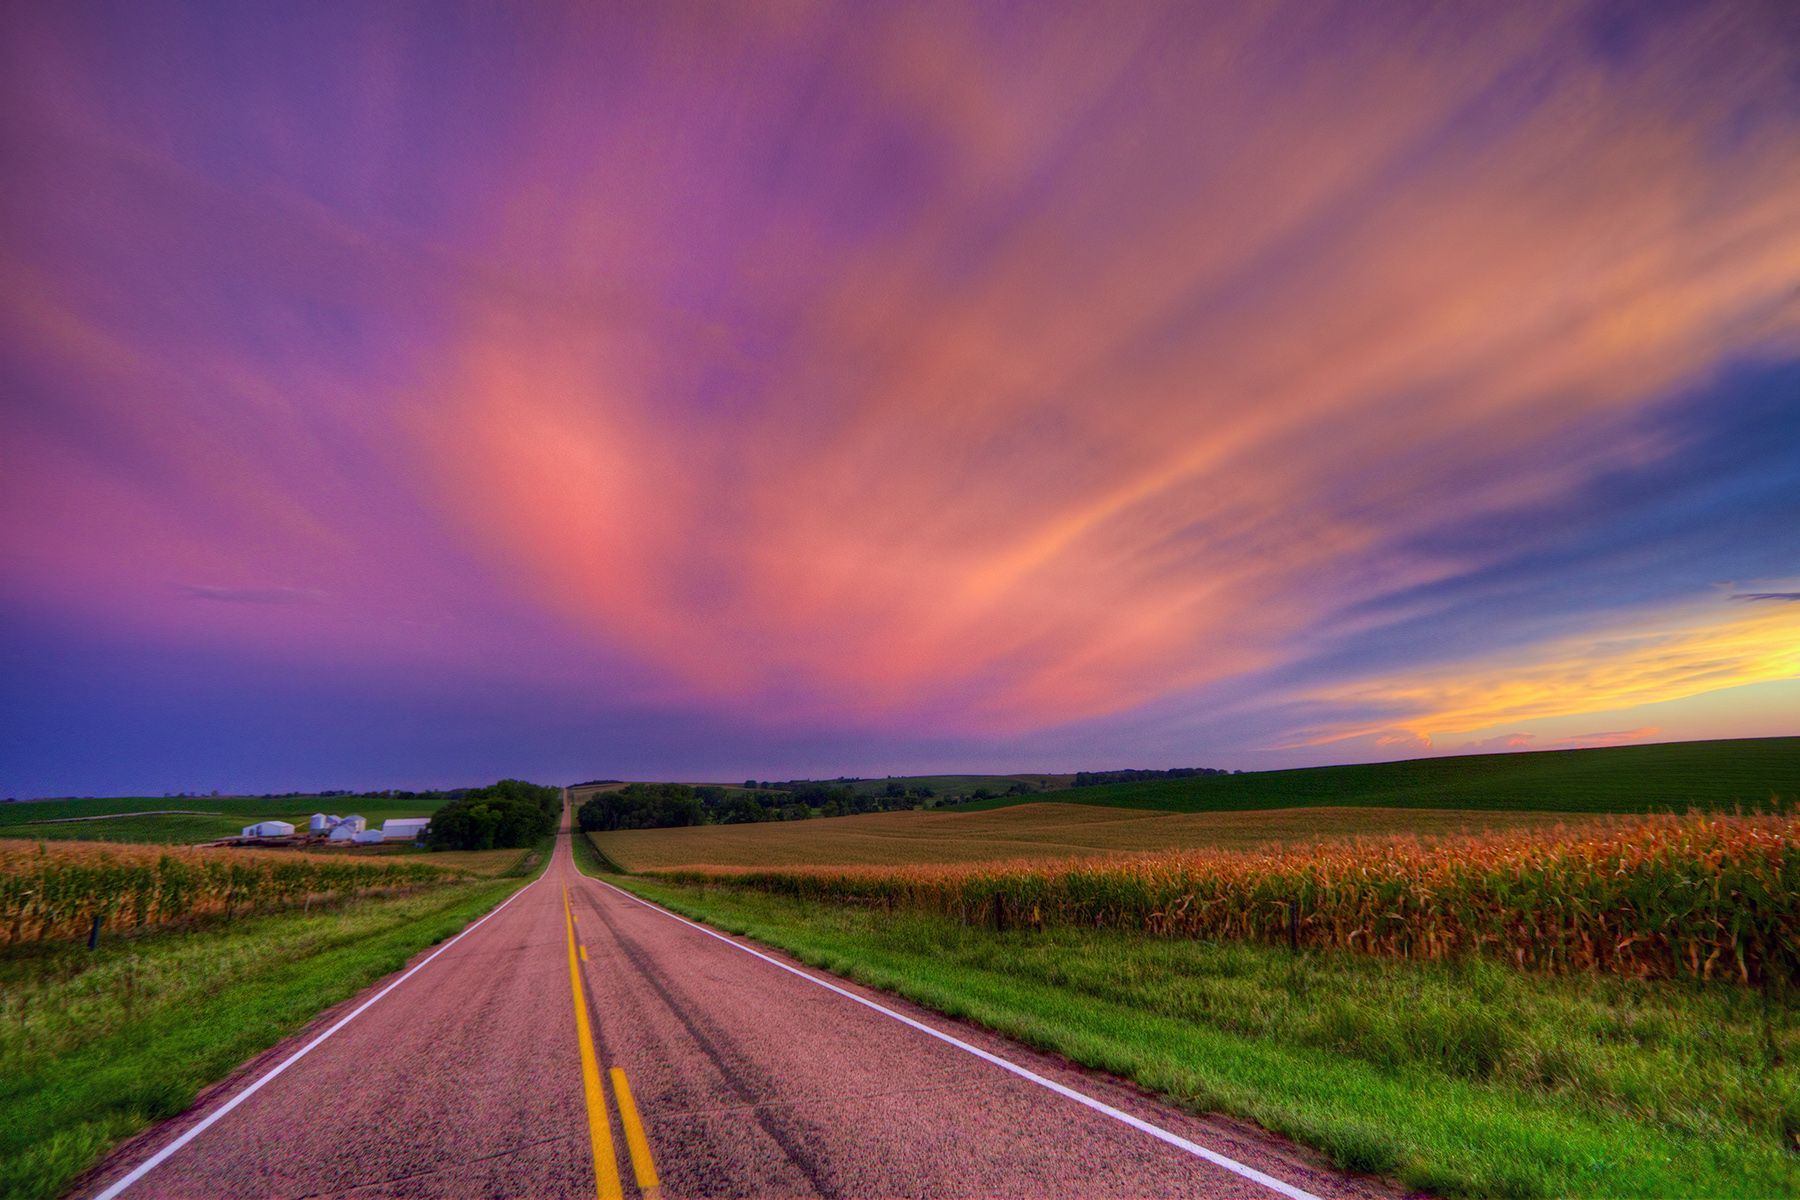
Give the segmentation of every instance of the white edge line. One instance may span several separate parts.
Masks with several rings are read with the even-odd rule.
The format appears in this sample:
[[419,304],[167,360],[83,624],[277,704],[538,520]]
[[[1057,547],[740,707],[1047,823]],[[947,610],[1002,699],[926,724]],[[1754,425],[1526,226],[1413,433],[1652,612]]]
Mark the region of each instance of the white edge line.
[[779,968],[876,1011],[1170,1145],[1259,1184],[1293,1200],[1322,1200],[1313,1194],[1039,1074],[1031,1070],[757,950],[715,930],[703,926],[607,882],[590,876],[592,880],[642,905]]
[[505,900],[443,944],[434,952],[284,1060],[128,1174],[95,1196],[93,1200],[112,1200],[202,1133],[361,1014],[503,909],[544,877],[542,872],[538,876],[516,891]]

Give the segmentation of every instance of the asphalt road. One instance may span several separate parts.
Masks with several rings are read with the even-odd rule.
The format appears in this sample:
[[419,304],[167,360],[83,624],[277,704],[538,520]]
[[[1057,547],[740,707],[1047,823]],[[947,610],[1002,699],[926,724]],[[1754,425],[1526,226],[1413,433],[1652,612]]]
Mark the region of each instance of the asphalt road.
[[306,1031],[251,1062],[186,1113],[125,1145],[84,1183],[83,1194],[138,1197],[611,1196],[1058,1196],[1246,1197],[1390,1195],[1381,1185],[1342,1176],[1246,1125],[1186,1116],[1127,1086],[867,989],[797,966],[780,954],[703,930],[577,872],[565,832],[544,875],[455,941],[419,957],[406,973],[323,1015]]

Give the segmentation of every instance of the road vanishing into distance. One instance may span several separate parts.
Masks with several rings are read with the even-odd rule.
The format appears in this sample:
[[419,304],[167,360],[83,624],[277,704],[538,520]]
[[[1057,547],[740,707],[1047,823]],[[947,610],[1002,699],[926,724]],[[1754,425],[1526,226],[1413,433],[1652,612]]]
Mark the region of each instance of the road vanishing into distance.
[[571,856],[567,816],[547,870],[482,920],[248,1064],[186,1113],[127,1143],[83,1183],[83,1194],[110,1197],[753,1197],[1363,1197],[1393,1194],[1379,1184],[1323,1170],[1292,1149],[1244,1125],[1187,1116],[1125,1085],[879,993],[803,968],[775,952],[707,930],[578,872]]

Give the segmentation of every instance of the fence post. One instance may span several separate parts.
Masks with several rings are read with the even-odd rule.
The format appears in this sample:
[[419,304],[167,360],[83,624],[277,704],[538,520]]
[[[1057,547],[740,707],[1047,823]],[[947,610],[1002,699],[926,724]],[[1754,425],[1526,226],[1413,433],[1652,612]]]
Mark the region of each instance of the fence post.
[[1004,932],[1006,927],[1005,918],[1004,895],[1001,891],[996,891],[993,898],[994,914],[994,928],[997,933]]
[[93,918],[89,939],[86,947],[91,951],[96,950],[102,922],[101,915],[96,914]]
[[1298,901],[1290,901],[1288,905],[1288,927],[1290,950],[1298,952],[1299,942]]

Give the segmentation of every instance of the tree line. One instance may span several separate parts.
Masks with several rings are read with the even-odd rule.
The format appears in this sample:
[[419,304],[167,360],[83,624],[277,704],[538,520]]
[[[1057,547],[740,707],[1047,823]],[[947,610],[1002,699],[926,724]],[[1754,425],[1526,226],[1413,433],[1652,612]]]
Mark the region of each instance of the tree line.
[[[948,792],[940,796],[930,785],[889,778],[879,791],[861,790],[849,785],[872,782],[848,775],[835,780],[794,780],[783,782],[747,779],[741,788],[670,783],[635,783],[593,794],[576,813],[582,831],[606,831],[698,825],[786,821],[956,805],[964,802],[1034,794],[1042,789],[1023,779],[977,787],[967,793]],[[1125,770],[1077,773],[1072,784],[1076,787],[1154,779],[1174,779],[1233,773],[1215,768],[1176,768],[1167,770]]]
[[796,781],[790,784],[739,789],[715,786],[641,782],[594,794],[577,811],[577,822],[583,831],[606,831],[711,824],[731,824],[797,820],[910,809],[924,806],[935,794],[928,788],[909,788],[891,783],[881,794],[860,794],[850,787],[815,781]]
[[1223,769],[1195,767],[1162,770],[1132,769],[1093,772],[1085,771],[1076,773],[1071,786],[1077,788],[1147,780],[1178,779],[1206,776],[1230,775],[1235,772]]
[[435,811],[425,834],[426,844],[434,849],[474,850],[530,846],[557,831],[562,806],[560,789],[508,778],[483,788],[468,790]]

